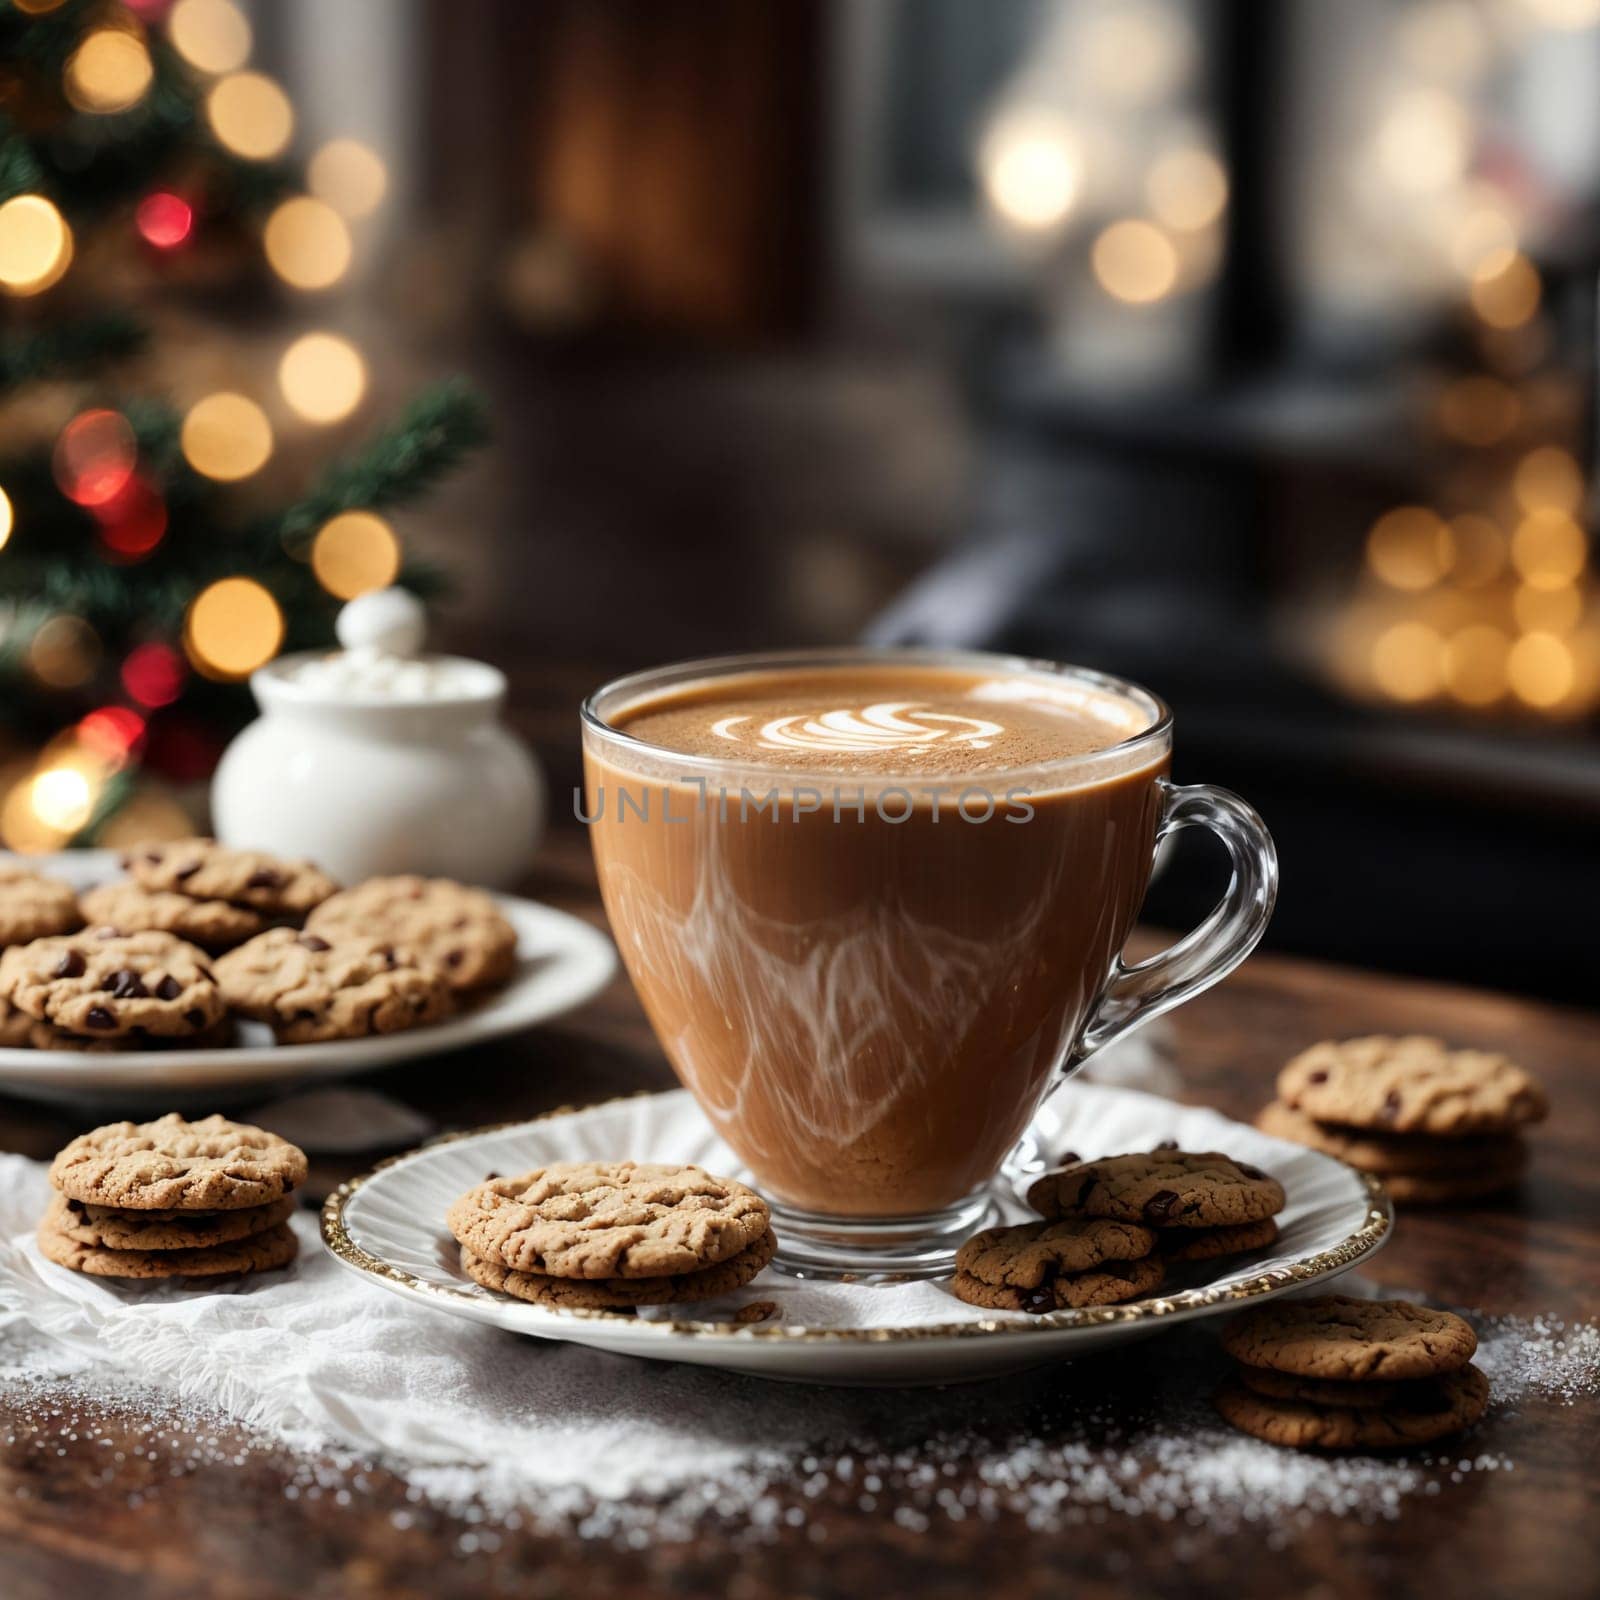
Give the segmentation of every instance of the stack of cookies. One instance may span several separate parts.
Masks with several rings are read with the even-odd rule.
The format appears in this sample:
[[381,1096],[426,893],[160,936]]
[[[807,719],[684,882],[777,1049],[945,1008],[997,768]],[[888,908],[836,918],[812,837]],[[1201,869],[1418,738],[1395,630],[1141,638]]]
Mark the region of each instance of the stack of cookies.
[[48,1176],[56,1192],[38,1228],[38,1244],[46,1259],[86,1274],[131,1279],[236,1275],[282,1267],[295,1257],[298,1242],[288,1222],[296,1206],[293,1191],[307,1176],[306,1158],[299,1149],[265,1130],[212,1116],[192,1123],[174,1114],[143,1124],[121,1122],[100,1127],[75,1139],[58,1154]]
[[460,1197],[448,1210],[446,1222],[459,1244],[462,1269],[476,1283],[533,1303],[558,1308],[627,1311],[638,1307],[710,1299],[744,1287],[772,1259],[775,1243],[766,1202],[745,1186],[690,1166],[587,1162],[554,1164],[511,1178],[493,1175]]
[[1279,1235],[1274,1217],[1286,1202],[1282,1185],[1258,1169],[1215,1152],[1197,1153],[1167,1148],[1075,1162],[1034,1181],[1027,1199],[1044,1221],[987,1229],[962,1245],[952,1286],[957,1297],[984,1308],[1038,1313],[1133,1300],[1162,1286],[1169,1264],[1220,1258],[1269,1246]]
[[1264,1108],[1255,1121],[1264,1132],[1324,1151],[1380,1178],[1396,1202],[1431,1205],[1469,1200],[1506,1189],[1520,1179],[1528,1154],[1519,1130],[1547,1115],[1547,1099],[1537,1080],[1502,1054],[1472,1049],[1451,1050],[1436,1038],[1374,1036],[1315,1045],[1288,1063],[1277,1079],[1278,1100]]
[[1470,1325],[1456,1315],[1405,1301],[1372,1301],[1334,1295],[1278,1302],[1240,1316],[1223,1332],[1223,1347],[1236,1363],[1234,1378],[1216,1395],[1217,1410],[1236,1428],[1277,1445],[1332,1450],[1399,1449],[1426,1444],[1459,1432],[1482,1417],[1490,1393],[1486,1376],[1470,1362],[1478,1343]]

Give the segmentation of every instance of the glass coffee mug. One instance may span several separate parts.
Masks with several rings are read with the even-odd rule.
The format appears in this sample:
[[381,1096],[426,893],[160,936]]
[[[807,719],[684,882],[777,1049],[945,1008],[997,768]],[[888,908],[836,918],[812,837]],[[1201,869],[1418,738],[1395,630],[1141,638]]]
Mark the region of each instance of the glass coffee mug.
[[[1276,897],[1276,850],[1257,813],[1225,790],[1168,781],[1173,718],[1161,700],[1136,685],[1082,669],[977,652],[840,650],[775,653],[690,662],[633,675],[604,686],[583,705],[585,804],[604,902],[622,957],[669,1061],[773,1209],[780,1268],[807,1275],[948,1274],[959,1243],[993,1218],[995,1181],[1045,1094],[1097,1050],[1227,976],[1260,941]],[[1190,825],[1214,831],[1231,858],[1231,884],[1203,923],[1161,954],[1131,965],[1120,959],[1163,839]],[[741,702],[783,705],[786,714],[761,726],[720,712]]]

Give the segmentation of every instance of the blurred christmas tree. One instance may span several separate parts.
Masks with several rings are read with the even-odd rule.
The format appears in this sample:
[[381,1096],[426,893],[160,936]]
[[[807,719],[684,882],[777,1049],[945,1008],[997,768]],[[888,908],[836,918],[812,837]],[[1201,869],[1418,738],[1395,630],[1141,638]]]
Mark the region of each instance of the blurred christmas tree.
[[309,474],[302,459],[317,432],[356,416],[368,386],[365,361],[349,340],[321,330],[282,340],[265,374],[243,335],[280,296],[316,295],[346,277],[356,243],[351,223],[380,204],[386,174],[375,154],[346,139],[323,146],[310,164],[311,191],[283,155],[292,137],[294,109],[274,81],[246,68],[251,29],[230,0],[0,0],[0,458],[0,841],[23,850],[181,830],[187,825],[170,789],[203,778],[251,707],[242,679],[279,651],[328,644],[341,600],[396,580],[426,592],[432,575],[408,562],[381,511],[419,495],[485,436],[482,404],[458,382],[433,387],[357,450]]

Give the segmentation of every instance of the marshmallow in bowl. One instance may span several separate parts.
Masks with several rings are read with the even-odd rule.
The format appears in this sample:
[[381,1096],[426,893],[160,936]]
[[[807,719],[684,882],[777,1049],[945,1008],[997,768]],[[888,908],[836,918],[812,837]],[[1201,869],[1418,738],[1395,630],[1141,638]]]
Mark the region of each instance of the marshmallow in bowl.
[[456,698],[480,689],[482,674],[475,663],[452,657],[403,658],[369,645],[307,659],[284,671],[287,679],[302,688],[330,696],[385,700],[424,700]]

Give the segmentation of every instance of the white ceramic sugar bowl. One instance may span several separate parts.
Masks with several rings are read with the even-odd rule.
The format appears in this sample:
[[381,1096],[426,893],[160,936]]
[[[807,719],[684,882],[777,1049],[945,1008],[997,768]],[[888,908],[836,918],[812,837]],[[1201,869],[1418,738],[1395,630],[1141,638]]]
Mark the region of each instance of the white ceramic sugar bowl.
[[344,653],[286,656],[254,672],[250,683],[262,715],[236,737],[222,758],[212,785],[213,828],[223,842],[314,860],[346,884],[381,873],[414,872],[492,886],[509,886],[527,869],[546,811],[543,778],[529,749],[500,722],[507,681],[495,667],[463,658],[417,655],[422,641],[421,605],[402,591],[389,590],[352,601],[340,616],[339,633]]

